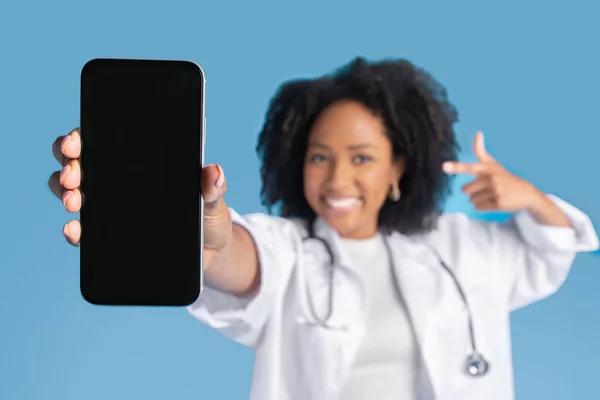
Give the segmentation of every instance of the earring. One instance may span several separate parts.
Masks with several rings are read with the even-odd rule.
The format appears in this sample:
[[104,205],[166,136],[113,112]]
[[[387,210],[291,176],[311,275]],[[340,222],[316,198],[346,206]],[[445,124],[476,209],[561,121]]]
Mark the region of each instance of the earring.
[[392,184],[390,189],[389,198],[391,201],[396,202],[401,199],[401,190],[400,190],[398,182],[396,182]]

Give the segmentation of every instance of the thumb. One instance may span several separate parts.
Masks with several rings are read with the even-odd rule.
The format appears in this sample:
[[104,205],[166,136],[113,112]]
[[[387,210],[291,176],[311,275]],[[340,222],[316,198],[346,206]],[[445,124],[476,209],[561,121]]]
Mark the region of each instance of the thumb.
[[219,212],[219,205],[226,191],[226,182],[223,170],[220,165],[212,164],[204,167],[201,172],[201,194],[204,200],[204,206],[205,214],[211,215]]
[[478,160],[483,162],[488,161],[493,161],[494,159],[489,153],[485,147],[484,136],[482,132],[477,132],[474,141],[474,153]]

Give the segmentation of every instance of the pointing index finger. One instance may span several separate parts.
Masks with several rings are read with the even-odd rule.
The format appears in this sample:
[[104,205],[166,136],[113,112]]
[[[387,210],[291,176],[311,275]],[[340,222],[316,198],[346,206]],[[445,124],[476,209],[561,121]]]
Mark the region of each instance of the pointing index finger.
[[483,163],[476,163],[454,162],[445,162],[443,165],[443,169],[445,173],[452,174],[467,174],[476,175],[485,173],[489,171],[489,169],[487,165]]

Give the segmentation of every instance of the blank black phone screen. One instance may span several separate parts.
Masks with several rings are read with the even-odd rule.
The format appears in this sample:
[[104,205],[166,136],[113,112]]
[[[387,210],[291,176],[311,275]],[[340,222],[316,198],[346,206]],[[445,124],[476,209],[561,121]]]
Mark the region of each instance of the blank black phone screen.
[[82,143],[81,163],[82,171],[81,189],[84,201],[80,214],[82,233],[80,245],[80,284],[83,297],[94,305],[184,306],[193,303],[200,295],[202,274],[202,251],[200,173],[203,160],[204,120],[204,74],[195,63],[183,61],[93,59],[83,67],[81,75],[81,99],[80,132]]

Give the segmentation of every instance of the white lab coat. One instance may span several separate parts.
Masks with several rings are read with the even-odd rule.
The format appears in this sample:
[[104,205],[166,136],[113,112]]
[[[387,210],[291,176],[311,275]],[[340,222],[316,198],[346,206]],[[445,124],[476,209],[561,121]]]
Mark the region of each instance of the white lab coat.
[[[584,213],[554,196],[550,196],[572,221],[573,229],[539,225],[527,212],[516,213],[507,223],[495,223],[473,220],[460,213],[443,215],[433,232],[417,237],[394,234],[388,238],[399,290],[407,307],[426,370],[419,385],[420,398],[441,400],[462,399],[510,400],[514,398],[509,317],[511,311],[551,295],[565,280],[577,252],[598,249],[598,238],[591,222]],[[306,284],[310,287],[314,304],[321,316],[327,311],[329,258],[324,248],[314,241],[302,242],[306,232],[303,222],[259,214],[240,216],[232,210],[234,221],[248,229],[256,242],[260,259],[262,281],[259,293],[251,299],[243,300],[207,287],[199,300],[187,309],[193,316],[232,339],[254,349],[256,354],[251,394],[251,400],[336,400],[345,383],[364,334],[368,296],[364,281],[340,245],[338,236],[319,218],[315,226],[316,235],[326,239],[338,257],[333,322],[347,324],[347,330],[330,330],[308,326],[301,322],[311,318],[306,297]],[[476,378],[465,375],[464,364],[469,348],[468,322],[465,306],[451,278],[425,243],[434,247],[456,276],[470,304],[478,348],[492,365],[486,376]]]

